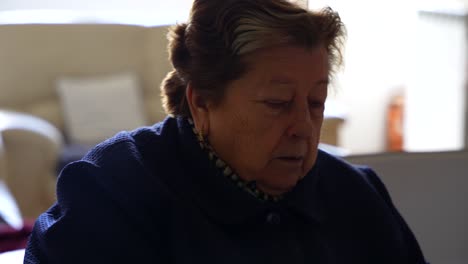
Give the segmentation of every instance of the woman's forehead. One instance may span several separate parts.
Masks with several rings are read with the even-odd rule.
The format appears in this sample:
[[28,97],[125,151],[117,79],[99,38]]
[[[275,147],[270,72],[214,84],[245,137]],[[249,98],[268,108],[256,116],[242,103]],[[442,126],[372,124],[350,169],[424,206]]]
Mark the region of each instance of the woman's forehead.
[[251,54],[246,60],[248,66],[246,75],[256,77],[266,82],[273,84],[282,85],[293,84],[299,80],[310,80],[314,82],[328,82],[329,74],[329,62],[327,50],[323,48],[308,49],[293,47],[279,47],[277,48],[264,49]]

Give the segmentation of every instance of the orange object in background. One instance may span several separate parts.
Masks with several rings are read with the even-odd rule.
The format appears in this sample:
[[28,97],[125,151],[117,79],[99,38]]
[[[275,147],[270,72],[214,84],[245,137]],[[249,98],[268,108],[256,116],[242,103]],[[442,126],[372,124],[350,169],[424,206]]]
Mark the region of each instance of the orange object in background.
[[403,132],[404,110],[404,95],[398,95],[393,97],[390,103],[389,108],[387,114],[387,150],[395,152],[403,151]]

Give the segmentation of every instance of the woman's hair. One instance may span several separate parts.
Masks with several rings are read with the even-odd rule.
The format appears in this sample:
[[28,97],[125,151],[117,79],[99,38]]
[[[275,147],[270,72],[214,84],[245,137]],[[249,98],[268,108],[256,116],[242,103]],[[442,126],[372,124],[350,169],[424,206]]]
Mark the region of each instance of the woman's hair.
[[344,26],[338,14],[329,8],[316,12],[309,11],[285,0],[194,0],[190,16],[187,23],[180,24],[171,28],[168,35],[169,43],[169,57],[174,69],[168,73],[161,86],[164,108],[169,115],[191,117],[188,104],[185,98],[186,88],[189,83],[204,98],[215,104],[221,101],[228,83],[241,77],[248,68],[243,56],[260,49],[269,47],[285,45],[294,45],[310,49],[323,45],[328,51],[332,75],[342,63],[342,54],[341,50],[345,34]]

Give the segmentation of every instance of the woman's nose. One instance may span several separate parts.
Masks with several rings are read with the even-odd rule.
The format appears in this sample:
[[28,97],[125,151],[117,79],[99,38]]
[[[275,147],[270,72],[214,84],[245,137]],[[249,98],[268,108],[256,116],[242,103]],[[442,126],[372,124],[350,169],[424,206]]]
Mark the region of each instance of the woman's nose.
[[313,135],[314,123],[311,115],[311,111],[308,104],[298,105],[291,110],[291,122],[287,132],[288,136],[292,137],[301,138],[307,139]]

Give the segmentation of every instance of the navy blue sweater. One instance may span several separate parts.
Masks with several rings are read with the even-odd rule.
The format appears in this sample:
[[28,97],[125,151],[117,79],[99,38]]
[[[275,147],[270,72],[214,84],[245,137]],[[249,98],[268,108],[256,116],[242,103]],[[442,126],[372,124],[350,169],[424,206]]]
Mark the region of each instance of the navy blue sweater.
[[315,166],[281,202],[262,202],[236,186],[214,167],[198,144],[187,121],[183,119],[167,118],[164,122],[131,132],[122,132],[97,146],[81,160],[70,164],[62,172],[57,183],[57,203],[37,219],[26,251],[25,263],[266,263],[330,263],[416,264],[425,263],[416,239],[394,206],[383,184],[371,169],[354,166],[320,151]]

